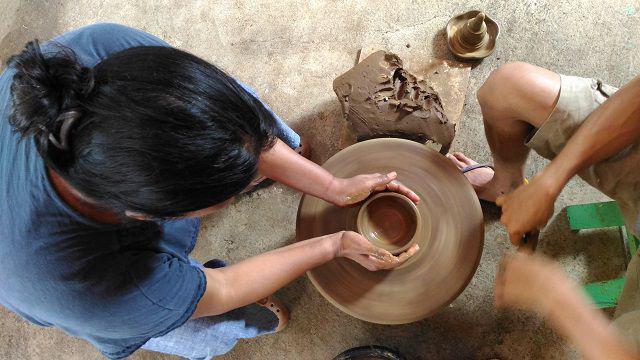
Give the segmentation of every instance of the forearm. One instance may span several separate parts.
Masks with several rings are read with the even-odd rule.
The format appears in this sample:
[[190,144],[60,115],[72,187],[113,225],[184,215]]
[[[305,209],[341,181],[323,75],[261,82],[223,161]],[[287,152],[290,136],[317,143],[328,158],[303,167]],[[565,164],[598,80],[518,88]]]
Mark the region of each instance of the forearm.
[[563,149],[549,165],[542,171],[541,176],[549,187],[558,193],[573,176],[583,169],[596,163],[611,157],[636,141],[640,135],[640,77],[636,77],[595,110],[572,136]]
[[335,182],[335,177],[323,168],[298,154],[280,140],[277,141],[273,148],[261,155],[259,165],[259,170],[260,174],[284,184],[304,193],[312,195],[328,201],[334,201],[331,198],[331,188]]
[[614,327],[602,313],[592,307],[586,297],[580,290],[577,285],[568,280],[566,285],[556,288],[556,293],[552,295],[547,294],[551,299],[547,316],[550,323],[554,328],[568,338],[581,352],[585,359],[637,359],[637,355],[632,350],[623,340]]
[[253,257],[233,265],[221,268],[204,270],[207,280],[207,286],[205,294],[198,305],[194,318],[220,314],[256,301],[273,293],[309,270],[318,266],[334,258],[339,244],[341,233],[337,233],[303,241]]

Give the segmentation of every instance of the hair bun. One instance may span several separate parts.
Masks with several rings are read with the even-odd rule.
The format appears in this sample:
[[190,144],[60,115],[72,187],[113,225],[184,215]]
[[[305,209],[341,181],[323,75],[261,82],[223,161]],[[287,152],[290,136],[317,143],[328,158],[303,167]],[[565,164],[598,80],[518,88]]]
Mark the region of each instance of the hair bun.
[[16,69],[11,87],[12,97],[12,112],[10,118],[11,125],[24,137],[33,134],[42,149],[47,149],[49,134],[57,136],[61,126],[60,115],[72,111],[78,111],[84,98],[90,93],[93,87],[93,75],[91,69],[79,64],[72,50],[58,45],[52,45],[52,53],[43,54],[39,41],[35,40],[26,44],[25,49],[20,53],[11,57],[7,65]]

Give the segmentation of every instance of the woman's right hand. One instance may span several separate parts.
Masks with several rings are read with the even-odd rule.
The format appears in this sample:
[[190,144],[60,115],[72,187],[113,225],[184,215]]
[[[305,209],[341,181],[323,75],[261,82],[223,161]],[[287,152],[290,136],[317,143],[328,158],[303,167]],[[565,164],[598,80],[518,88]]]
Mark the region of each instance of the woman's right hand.
[[388,251],[374,246],[368,240],[358,233],[351,231],[345,231],[340,233],[338,246],[337,248],[336,257],[343,257],[351,259],[371,271],[375,271],[383,269],[392,269],[401,265],[417,252],[419,248],[417,244],[397,256],[395,256]]

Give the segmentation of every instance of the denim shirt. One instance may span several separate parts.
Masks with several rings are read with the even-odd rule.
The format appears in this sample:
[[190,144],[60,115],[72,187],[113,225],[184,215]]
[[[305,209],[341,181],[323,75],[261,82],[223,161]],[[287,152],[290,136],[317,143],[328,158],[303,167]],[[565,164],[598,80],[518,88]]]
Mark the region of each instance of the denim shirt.
[[[8,68],[0,77],[0,260],[0,304],[35,324],[56,327],[73,336],[87,339],[107,357],[117,359],[127,357],[151,338],[160,336],[180,326],[191,317],[206,288],[206,280],[202,271],[190,263],[188,256],[195,244],[199,226],[197,218],[155,222],[136,222],[126,225],[114,226],[96,223],[74,211],[58,195],[52,186],[44,163],[32,138],[20,139],[8,122],[11,107],[10,86],[15,69]],[[91,67],[110,54],[130,47],[146,45],[169,46],[164,41],[143,32],[114,24],[96,24],[67,33],[53,40],[74,50],[80,62]],[[47,43],[43,47],[46,56]]]

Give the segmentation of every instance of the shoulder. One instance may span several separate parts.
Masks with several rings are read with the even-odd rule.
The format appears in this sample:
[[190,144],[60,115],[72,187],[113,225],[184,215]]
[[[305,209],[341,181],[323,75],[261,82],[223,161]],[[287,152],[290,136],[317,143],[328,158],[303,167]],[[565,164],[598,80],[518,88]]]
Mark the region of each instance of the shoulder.
[[153,35],[140,30],[119,24],[109,23],[98,23],[73,30],[56,37],[43,45],[44,49],[54,50],[55,45],[60,45],[72,49],[80,61],[86,66],[93,66],[111,54],[134,47],[143,46],[163,46],[170,47],[168,43]]

